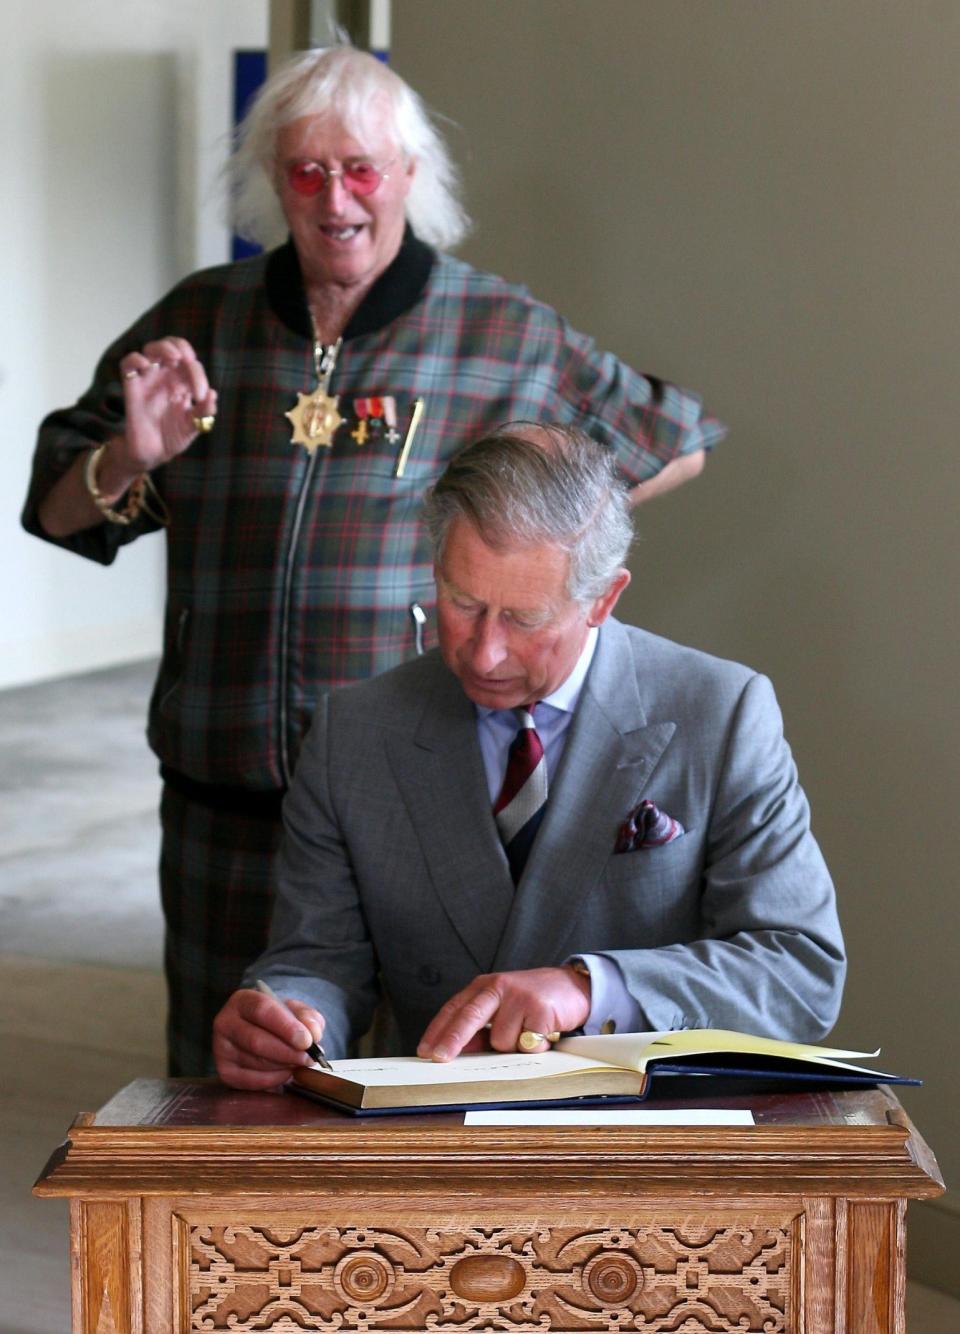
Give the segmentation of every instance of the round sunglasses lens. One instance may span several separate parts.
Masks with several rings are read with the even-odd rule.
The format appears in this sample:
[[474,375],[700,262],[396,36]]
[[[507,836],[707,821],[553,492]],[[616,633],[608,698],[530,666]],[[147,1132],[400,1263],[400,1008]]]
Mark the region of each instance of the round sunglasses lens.
[[288,169],[287,176],[291,188],[303,196],[314,196],[322,190],[326,181],[326,173],[318,164],[310,162],[293,163]]
[[344,182],[348,189],[357,194],[364,195],[371,193],[376,189],[382,179],[381,174],[373,164],[368,162],[359,162],[344,168]]

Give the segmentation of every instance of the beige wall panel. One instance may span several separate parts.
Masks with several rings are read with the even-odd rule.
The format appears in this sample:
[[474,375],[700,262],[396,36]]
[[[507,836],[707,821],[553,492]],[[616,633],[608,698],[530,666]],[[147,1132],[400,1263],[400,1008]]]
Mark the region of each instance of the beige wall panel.
[[392,63],[447,117],[477,223],[464,257],[526,283],[631,363],[697,388],[732,431],[700,481],[642,513],[626,616],[662,633],[753,664],[774,678],[822,844],[836,876],[851,959],[846,1005],[835,1036],[846,1044],[882,1044],[887,1065],[927,1081],[905,1101],[939,1154],[948,1181],[960,1175],[955,1126],[960,1093],[956,1052],[957,869],[954,837],[960,721],[955,695],[958,655],[958,348],[960,116],[956,77],[960,6],[927,0],[899,6],[866,0],[806,0],[803,5],[745,0],[396,0]]

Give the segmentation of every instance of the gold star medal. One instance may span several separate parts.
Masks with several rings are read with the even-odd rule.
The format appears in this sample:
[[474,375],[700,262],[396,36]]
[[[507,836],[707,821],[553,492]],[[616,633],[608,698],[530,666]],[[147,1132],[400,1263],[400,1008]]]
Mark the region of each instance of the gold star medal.
[[319,389],[310,394],[298,393],[298,404],[284,414],[294,428],[291,443],[303,445],[311,455],[318,446],[331,447],[334,434],[343,421],[338,409],[339,396],[329,396]]
[[339,396],[328,394],[329,383],[342,342],[340,338],[336,344],[324,347],[317,339],[314,344],[314,358],[318,382],[316,389],[309,393],[298,393],[296,405],[284,414],[294,428],[290,443],[303,445],[311,456],[317,447],[331,447],[335,433],[344,420],[338,410]]

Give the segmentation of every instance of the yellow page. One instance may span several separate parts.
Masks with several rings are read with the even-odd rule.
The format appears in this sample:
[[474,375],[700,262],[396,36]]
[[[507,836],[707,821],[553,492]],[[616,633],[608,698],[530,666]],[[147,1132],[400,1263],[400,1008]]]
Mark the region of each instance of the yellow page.
[[877,1056],[880,1051],[868,1052],[853,1051],[768,1038],[726,1030],[684,1030],[657,1035],[646,1052],[648,1060],[659,1055],[704,1054],[714,1052],[746,1053],[811,1061],[832,1061],[847,1057],[868,1058]]
[[675,1031],[659,1031],[574,1037],[561,1039],[555,1050],[586,1057],[623,1068],[643,1070],[650,1059],[716,1053],[743,1053],[835,1064],[841,1058],[851,1057],[868,1058],[876,1056],[880,1052],[857,1052],[767,1038],[727,1030],[692,1029]]

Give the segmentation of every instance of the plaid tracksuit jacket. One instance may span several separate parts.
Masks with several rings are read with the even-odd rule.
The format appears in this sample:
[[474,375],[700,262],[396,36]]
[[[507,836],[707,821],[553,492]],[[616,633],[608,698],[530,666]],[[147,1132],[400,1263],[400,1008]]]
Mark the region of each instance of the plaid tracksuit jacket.
[[[714,445],[724,430],[691,393],[632,371],[519,287],[425,246],[408,229],[400,253],[370,292],[347,329],[329,387],[344,419],[328,449],[294,445],[285,412],[316,384],[310,323],[296,253],[290,243],[268,254],[194,274],[178,284],[105,352],[91,385],[75,406],[50,414],[41,427],[23,521],[27,530],[49,541],[35,517],[39,500],[77,455],[123,427],[119,358],[150,340],[174,334],[190,340],[220,397],[215,428],[152,477],[172,516],[167,535],[167,600],[161,665],[149,710],[148,736],[167,780],[187,802],[243,817],[257,812],[279,822],[279,803],[318,697],[325,689],[382,672],[416,652],[414,602],[430,613],[434,600],[431,558],[419,521],[421,497],[456,449],[508,420],[537,419],[575,423],[613,448],[625,477],[634,482],[649,478],[674,457]],[[191,868],[172,854],[170,843],[188,837],[166,826],[164,862],[177,881],[183,920],[205,913],[208,937],[231,887],[213,890],[213,881],[243,879],[214,868],[203,847],[215,834],[197,830]],[[128,528],[107,524],[56,541],[80,555],[110,564],[121,546],[158,526],[143,514]],[[425,407],[402,477],[395,476],[399,445],[371,399],[390,399],[401,443],[417,397]],[[239,971],[257,951],[237,924]],[[251,879],[250,895],[265,897],[266,870]],[[423,645],[435,642],[430,618]],[[235,828],[218,841],[238,842]],[[209,966],[198,956],[197,977]]]

